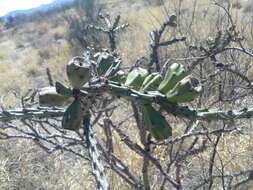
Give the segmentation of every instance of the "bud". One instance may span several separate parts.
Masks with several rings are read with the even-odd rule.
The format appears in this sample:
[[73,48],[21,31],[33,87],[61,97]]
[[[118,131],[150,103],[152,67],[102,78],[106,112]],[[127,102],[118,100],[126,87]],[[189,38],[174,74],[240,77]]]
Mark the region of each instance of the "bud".
[[88,82],[91,76],[91,65],[88,61],[81,57],[74,57],[68,64],[66,69],[68,78],[73,88],[78,89],[80,89],[84,84]]

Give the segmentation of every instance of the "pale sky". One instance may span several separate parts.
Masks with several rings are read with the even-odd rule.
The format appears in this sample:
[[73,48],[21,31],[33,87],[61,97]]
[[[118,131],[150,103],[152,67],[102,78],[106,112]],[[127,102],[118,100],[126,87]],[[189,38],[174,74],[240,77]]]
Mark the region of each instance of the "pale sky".
[[18,10],[31,9],[29,8],[37,7],[42,4],[46,4],[51,2],[54,0],[0,0],[0,16],[2,16],[11,11]]

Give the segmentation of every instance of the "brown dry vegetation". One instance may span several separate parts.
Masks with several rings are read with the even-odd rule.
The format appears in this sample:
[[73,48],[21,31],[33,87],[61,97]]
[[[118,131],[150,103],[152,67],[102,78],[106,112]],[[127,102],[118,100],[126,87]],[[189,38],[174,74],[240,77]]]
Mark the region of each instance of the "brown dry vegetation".
[[[76,16],[76,10],[70,9],[62,13],[56,13],[41,21],[30,22],[1,32],[0,26],[0,90],[1,104],[6,108],[20,105],[19,99],[28,89],[47,86],[46,67],[50,68],[54,79],[66,83],[65,66],[71,57],[78,55],[82,52],[79,47],[73,46],[68,37],[69,24],[62,16]],[[157,28],[166,18],[167,11],[179,15],[179,28],[166,30],[166,38],[171,38],[175,36],[186,36],[189,44],[199,44],[209,37],[213,37],[217,30],[226,28],[225,23],[222,19],[224,13],[209,0],[185,0],[181,1],[175,0],[166,0],[164,5],[154,5],[142,6],[143,1],[130,1],[131,9],[120,5],[118,0],[105,3],[104,7],[115,15],[121,12],[122,19],[130,24],[129,28],[118,36],[117,45],[125,66],[132,65],[140,57],[149,55],[149,32]],[[86,162],[67,153],[58,152],[51,155],[45,153],[29,141],[25,140],[13,140],[9,141],[0,141],[0,190],[15,189],[69,189],[73,190],[94,189],[94,181]],[[216,174],[219,175],[221,163],[223,164],[227,173],[234,173],[250,168],[253,161],[253,136],[250,131],[251,119],[232,123],[247,129],[245,135],[224,135],[217,149],[221,160],[217,159],[215,165]],[[231,12],[238,29],[245,37],[244,45],[249,49],[253,49],[252,17],[243,12],[243,4],[230,0],[232,7]],[[141,176],[142,158],[133,152],[121,142],[120,138],[114,133],[114,153],[121,158],[135,175]],[[186,161],[185,171],[182,175],[192,176],[192,183],[189,177],[183,182],[186,184],[195,183],[202,179],[198,176],[200,171],[204,171],[208,168],[205,164],[209,159],[212,152],[206,151]],[[177,57],[185,57],[185,46],[179,44],[174,46],[161,49],[161,63],[169,59],[173,62]],[[253,63],[253,58],[233,54],[249,78],[253,76],[252,69],[247,70]],[[125,123],[123,128],[134,142],[140,143],[134,120],[132,119]],[[109,173],[108,177],[113,189],[131,189],[127,184],[113,173]],[[123,102],[120,109],[114,112],[113,119],[120,122],[122,114],[131,113],[131,108],[128,102]],[[173,132],[174,137],[181,133],[185,126],[183,122],[176,118],[169,118],[175,128]],[[151,189],[158,189],[161,181],[151,166],[150,171],[152,184]],[[162,147],[155,150],[156,157],[162,160],[168,158],[169,147]],[[214,105],[215,107],[224,109],[238,106],[231,101]],[[216,98],[216,94],[207,98],[202,104],[204,108]],[[248,99],[240,100],[241,105],[252,106],[252,100],[249,96]],[[241,190],[251,189],[253,182],[240,186]],[[217,127],[223,123],[204,123],[208,127]],[[103,141],[104,137],[101,129],[97,129],[97,136]],[[213,184],[213,189],[221,189],[220,182]],[[230,60],[228,52],[222,59]],[[181,146],[186,148],[189,142],[184,142]]]

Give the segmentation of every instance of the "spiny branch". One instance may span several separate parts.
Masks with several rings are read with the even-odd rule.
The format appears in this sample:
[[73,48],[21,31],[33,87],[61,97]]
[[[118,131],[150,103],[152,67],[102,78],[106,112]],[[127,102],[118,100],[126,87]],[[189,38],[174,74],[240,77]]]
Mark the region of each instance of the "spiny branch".
[[130,25],[127,23],[120,25],[119,26],[120,16],[119,14],[113,22],[108,14],[104,15],[101,12],[99,15],[99,18],[103,20],[106,26],[99,26],[89,25],[88,28],[90,28],[99,32],[105,33],[109,38],[110,47],[112,51],[116,50],[116,34],[120,31],[124,29]]
[[168,20],[163,23],[160,27],[159,29],[155,30],[150,33],[150,55],[149,68],[149,72],[151,72],[151,68],[154,64],[155,65],[156,71],[160,71],[159,58],[158,51],[159,47],[172,45],[178,42],[185,41],[187,37],[175,38],[171,40],[167,40],[163,42],[161,42],[161,39],[166,28],[169,27],[175,27],[177,26],[176,19],[177,19],[175,15],[171,15],[168,19]]
[[[179,117],[182,117],[193,120],[205,120],[209,121],[216,120],[230,120],[246,118],[247,119],[253,117],[253,108],[246,108],[239,110],[230,110],[226,111],[214,110],[197,110],[190,108],[187,106],[183,106],[173,103],[169,102],[164,95],[156,91],[152,92],[140,92],[121,85],[117,83],[102,83],[104,84],[95,85],[82,89],[86,91],[81,91],[81,95],[85,97],[90,94],[99,94],[103,93],[108,92],[115,96],[127,98],[135,101],[139,101],[159,104],[161,107],[169,113]],[[58,117],[62,116],[64,112],[64,108],[57,108],[39,107],[37,108],[22,108],[10,110],[5,110],[0,112],[0,121],[10,121],[16,119],[27,119],[35,117],[44,118],[54,117]]]
[[48,118],[59,117],[63,116],[65,110],[62,108],[56,108],[42,107],[39,107],[35,108],[19,108],[8,110],[0,111],[0,121],[4,122],[8,122],[12,120],[19,119],[23,119],[42,118]]

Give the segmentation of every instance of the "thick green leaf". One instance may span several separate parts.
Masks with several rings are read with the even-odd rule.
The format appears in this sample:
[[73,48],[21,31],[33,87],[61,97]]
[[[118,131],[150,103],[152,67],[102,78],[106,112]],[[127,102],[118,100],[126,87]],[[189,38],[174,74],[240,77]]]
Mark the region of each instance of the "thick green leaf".
[[97,69],[99,76],[103,76],[108,70],[113,64],[114,66],[114,57],[110,54],[106,52],[100,52],[98,53],[93,57],[97,57]]
[[99,76],[103,76],[108,77],[113,75],[119,70],[121,63],[121,59],[117,57],[116,57],[109,53],[104,51],[105,52],[100,52],[94,55],[95,58],[97,58],[97,62],[96,60],[97,66],[97,71]]
[[144,81],[141,88],[142,91],[153,91],[157,90],[157,89],[160,84],[162,80],[162,76],[158,73],[153,73],[149,75],[148,75]]
[[169,138],[172,134],[172,129],[170,125],[167,122],[164,116],[153,108],[151,104],[144,104],[143,106],[142,104],[142,109],[144,120],[145,125],[155,139],[159,141],[162,140]]
[[70,97],[74,94],[72,94],[72,90],[69,88],[65,86],[61,83],[57,81],[55,84],[56,90],[57,93],[61,95]]
[[111,81],[120,83],[124,83],[126,79],[125,73],[121,70],[119,70],[119,71],[108,79]]
[[148,74],[148,71],[145,69],[139,67],[134,69],[127,75],[127,76],[126,80],[125,85],[133,89],[138,90],[140,89],[144,80]]
[[168,69],[163,80],[159,86],[158,89],[161,93],[165,94],[169,92],[179,81],[188,75],[188,73],[185,68],[182,64],[174,63],[168,68]]
[[65,104],[68,99],[70,97],[61,95],[56,92],[56,88],[54,87],[47,87],[39,89],[39,104],[42,106],[61,106]]
[[66,68],[68,78],[73,88],[78,89],[79,89],[86,83],[90,80],[91,74],[91,65],[88,61],[81,57],[74,57],[69,63]]
[[81,104],[80,100],[76,99],[75,99],[72,104],[68,107],[63,116],[62,122],[62,126],[64,129],[73,130],[78,130],[80,128],[82,120],[82,111]]
[[166,94],[168,101],[172,102],[176,102],[180,103],[193,101],[199,94],[201,92],[202,88],[199,83],[197,79],[192,77],[186,77],[179,82],[177,84],[173,89]]

